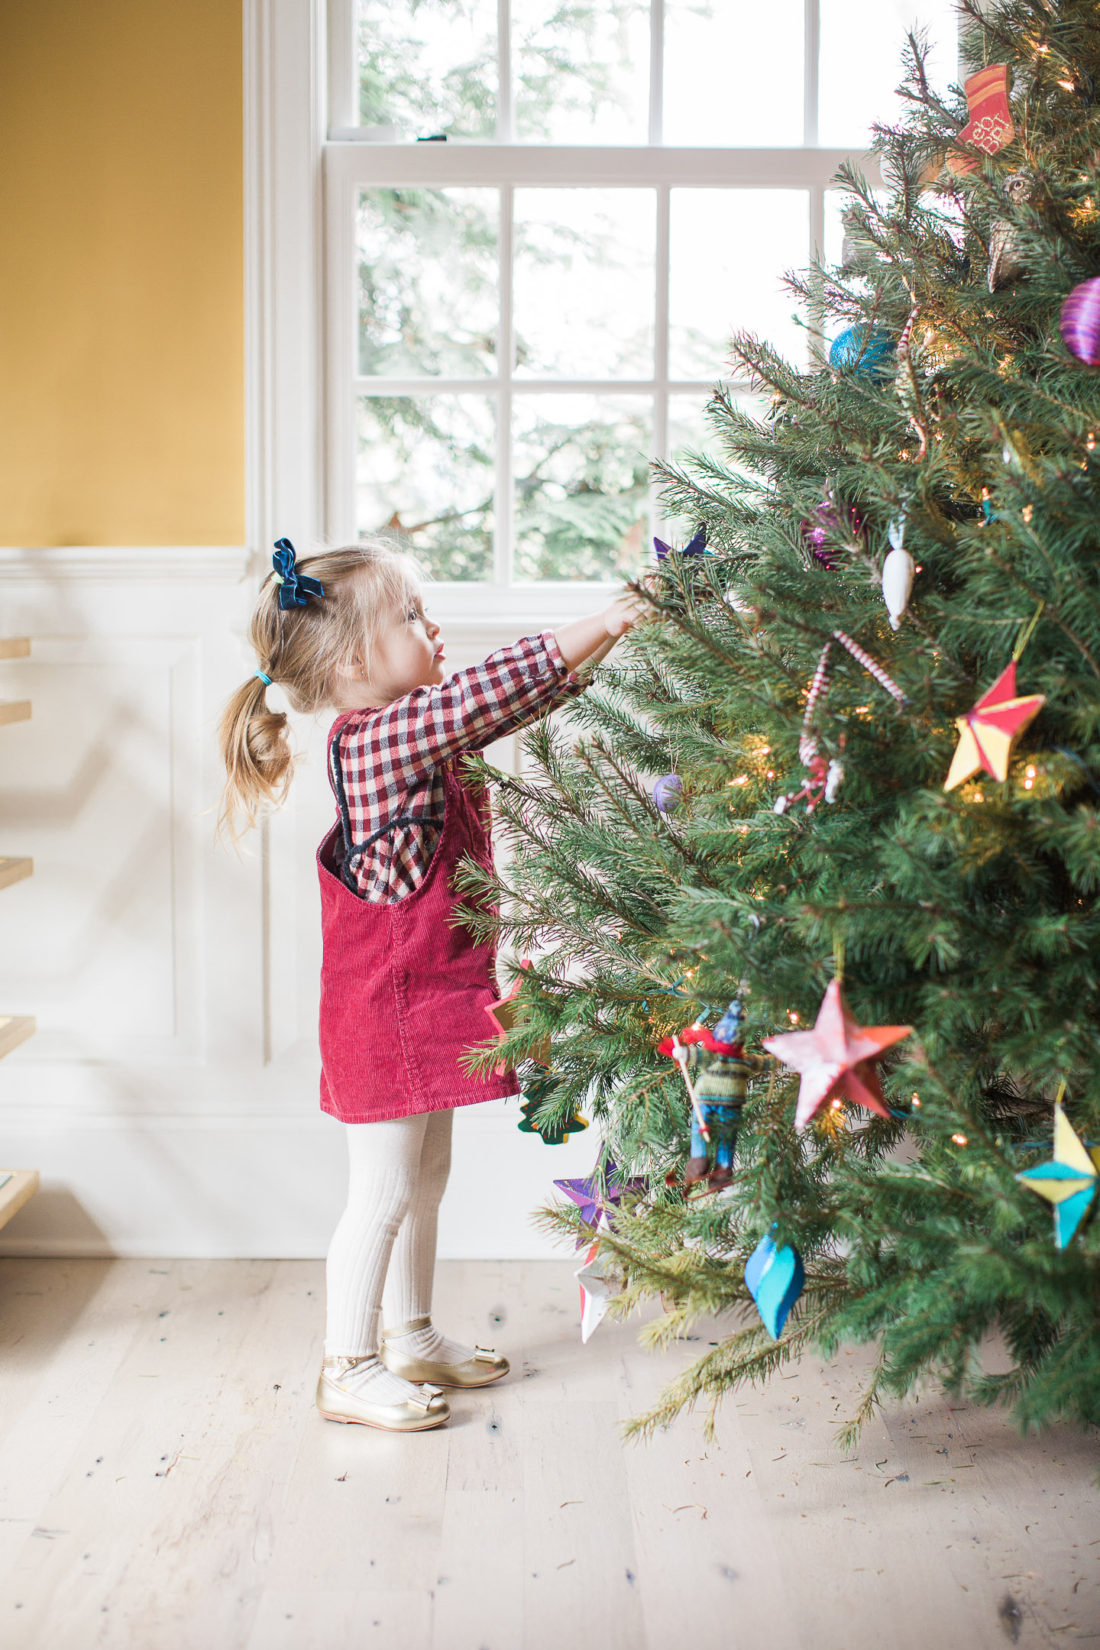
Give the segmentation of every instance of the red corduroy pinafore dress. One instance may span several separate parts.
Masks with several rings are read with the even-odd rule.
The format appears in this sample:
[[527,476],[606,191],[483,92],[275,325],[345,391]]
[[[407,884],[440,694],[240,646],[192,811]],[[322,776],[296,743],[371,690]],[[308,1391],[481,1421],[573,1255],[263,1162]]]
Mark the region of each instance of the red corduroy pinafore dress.
[[[521,1093],[513,1067],[483,1077],[467,1074],[459,1064],[461,1053],[492,1038],[494,1028],[484,1009],[501,995],[495,975],[495,942],[476,942],[468,929],[450,920],[459,902],[450,885],[455,865],[467,853],[487,867],[492,863],[489,799],[485,788],[464,785],[455,770],[461,754],[443,763],[446,794],[444,824],[424,879],[413,892],[392,903],[371,903],[354,894],[338,875],[336,853],[342,828],[339,816],[317,849],[323,933],[319,1034],[321,1060],[320,1109],[347,1123],[376,1121],[470,1104]],[[327,742],[331,744],[348,712],[333,723]]]

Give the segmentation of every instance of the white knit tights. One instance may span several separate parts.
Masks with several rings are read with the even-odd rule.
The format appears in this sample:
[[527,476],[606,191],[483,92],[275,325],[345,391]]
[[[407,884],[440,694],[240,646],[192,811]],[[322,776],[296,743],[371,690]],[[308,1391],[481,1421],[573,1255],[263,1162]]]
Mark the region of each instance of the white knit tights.
[[[388,1329],[431,1312],[439,1206],[450,1170],[453,1112],[452,1108],[383,1121],[345,1125],[349,1152],[349,1191],[347,1205],[333,1233],[326,1261],[326,1356],[367,1357],[378,1354],[380,1312]],[[419,1357],[457,1361],[474,1356],[474,1349],[446,1340],[431,1326],[401,1338],[400,1348]]]

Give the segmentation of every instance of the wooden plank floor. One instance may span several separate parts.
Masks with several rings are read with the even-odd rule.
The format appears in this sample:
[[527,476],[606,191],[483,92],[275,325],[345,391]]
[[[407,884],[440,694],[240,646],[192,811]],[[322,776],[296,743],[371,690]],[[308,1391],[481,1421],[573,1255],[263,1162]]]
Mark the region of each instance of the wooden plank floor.
[[440,1262],[434,1316],[446,1331],[507,1353],[513,1370],[498,1387],[452,1396],[452,1420],[439,1430],[404,1436],[322,1421],[312,1406],[323,1335],[323,1264],[317,1261],[73,1260],[0,1258],[0,1646],[21,1650],[611,1650],[988,1650],[1100,1642],[1100,1452],[1095,1439],[1066,1428],[1021,1441],[1002,1418],[926,1395],[877,1417],[849,1458],[834,1449],[833,1428],[851,1410],[862,1351],[801,1369],[723,1405],[715,1444],[703,1445],[700,1417],[687,1417],[648,1443],[624,1443],[617,1429],[718,1332],[712,1323],[658,1358],[637,1347],[637,1322],[607,1322],[581,1346],[573,1262]]

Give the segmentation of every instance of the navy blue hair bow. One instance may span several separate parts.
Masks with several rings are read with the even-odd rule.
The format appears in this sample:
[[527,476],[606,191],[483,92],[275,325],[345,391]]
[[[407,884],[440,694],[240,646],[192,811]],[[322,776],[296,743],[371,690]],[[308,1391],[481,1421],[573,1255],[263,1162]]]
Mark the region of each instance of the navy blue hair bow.
[[[706,553],[706,529],[704,524],[690,541],[679,553],[684,557]],[[654,545],[658,562],[662,561],[672,552],[672,547],[658,538],[654,538]]]
[[283,538],[276,542],[273,565],[280,584],[278,601],[281,609],[305,606],[309,595],[324,595],[323,585],[317,579],[298,573],[295,569],[295,551],[290,539]]

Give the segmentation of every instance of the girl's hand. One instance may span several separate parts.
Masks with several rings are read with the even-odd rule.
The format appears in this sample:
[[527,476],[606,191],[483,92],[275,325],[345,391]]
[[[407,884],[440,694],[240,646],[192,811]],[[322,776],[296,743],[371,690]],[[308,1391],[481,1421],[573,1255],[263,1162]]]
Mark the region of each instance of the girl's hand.
[[[608,637],[614,639],[621,636],[649,615],[650,611],[642,598],[630,591],[624,591],[622,595],[616,598],[604,611],[602,615]],[[647,576],[641,581],[648,588],[652,587],[653,574]]]
[[[555,630],[555,640],[569,670],[577,669],[582,661],[590,660],[593,665],[602,661],[617,640],[648,614],[644,599],[625,589],[605,610],[571,621]],[[654,590],[656,580],[651,573],[636,581],[650,591]]]

